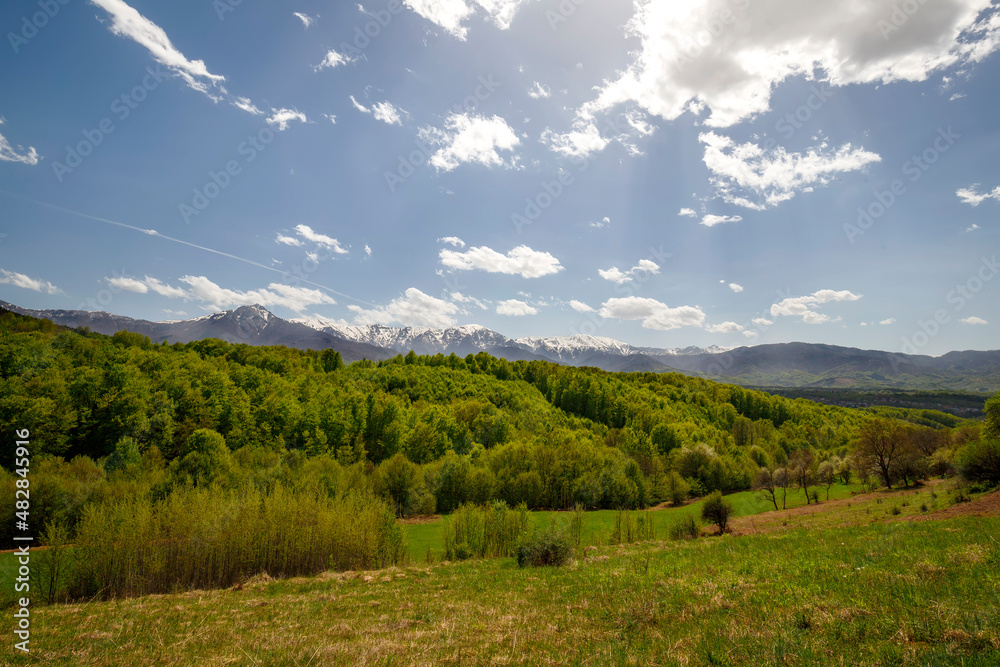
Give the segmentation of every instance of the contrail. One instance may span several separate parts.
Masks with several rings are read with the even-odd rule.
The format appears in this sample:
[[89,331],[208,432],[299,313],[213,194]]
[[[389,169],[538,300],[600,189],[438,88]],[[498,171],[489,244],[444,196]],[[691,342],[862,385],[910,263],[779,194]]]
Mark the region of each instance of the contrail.
[[[210,253],[238,261],[285,276],[292,276],[293,274],[255,261],[194,243],[162,234],[152,229],[147,229],[117,221],[76,211],[13,193],[0,189],[0,193],[29,202],[47,208],[83,218],[131,230]],[[378,307],[377,305],[340,292],[321,284],[302,278],[296,278],[301,282],[311,285],[343,298],[372,307]]]

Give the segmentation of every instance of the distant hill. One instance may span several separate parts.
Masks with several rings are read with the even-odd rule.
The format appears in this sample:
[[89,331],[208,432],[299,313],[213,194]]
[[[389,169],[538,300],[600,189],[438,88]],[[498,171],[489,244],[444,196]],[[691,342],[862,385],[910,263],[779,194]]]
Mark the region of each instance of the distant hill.
[[440,329],[375,325],[349,325],[318,318],[284,320],[256,304],[188,320],[152,322],[101,312],[58,310],[30,310],[0,301],[0,306],[21,314],[48,319],[65,326],[87,328],[108,335],[125,328],[148,336],[156,342],[188,342],[210,337],[254,345],[281,345],[301,349],[336,349],[347,363],[362,359],[381,360],[412,350],[421,355],[454,354],[462,357],[484,351],[507,361],[545,360],[572,366],[591,366],[614,372],[678,372],[746,386],[782,388],[873,390],[889,389],[982,392],[1000,391],[1000,351],[959,351],[936,357],[867,350],[822,344],[800,343],[773,344],[727,349],[721,347],[669,349],[640,347],[610,338],[582,335],[559,337],[512,339],[479,325],[469,325]]

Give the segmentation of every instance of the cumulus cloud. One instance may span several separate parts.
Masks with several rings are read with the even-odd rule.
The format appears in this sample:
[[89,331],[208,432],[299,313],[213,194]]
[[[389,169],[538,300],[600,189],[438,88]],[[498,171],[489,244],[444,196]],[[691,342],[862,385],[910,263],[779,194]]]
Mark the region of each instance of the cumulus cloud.
[[774,324],[774,322],[765,318],[761,317],[751,319],[753,324],[759,327],[765,327],[770,326]]
[[509,28],[517,11],[531,0],[404,0],[404,5],[426,19],[434,23],[460,40],[465,40],[468,32],[464,22],[475,13],[477,7],[485,11],[495,25],[503,31]]
[[428,127],[419,130],[419,138],[430,145],[440,147],[429,159],[429,163],[439,171],[449,172],[464,163],[477,163],[486,166],[515,166],[515,157],[506,163],[498,151],[512,151],[520,144],[520,140],[512,128],[502,118],[495,116],[488,118],[467,113],[461,114],[452,113],[446,118],[444,129]]
[[710,214],[704,216],[699,224],[709,227],[712,227],[720,224],[731,223],[737,223],[742,221],[742,216],[737,215],[733,216],[729,216]]
[[656,275],[660,273],[660,266],[651,260],[643,259],[638,264],[627,271],[622,271],[616,267],[606,270],[598,270],[599,275],[604,279],[618,284],[622,284],[633,281],[635,274],[641,272],[651,275]]
[[711,127],[727,127],[769,111],[772,92],[785,80],[804,75],[832,88],[854,84],[870,84],[925,80],[932,74],[950,68],[980,62],[1000,46],[1000,24],[995,15],[980,18],[980,13],[991,7],[991,0],[954,0],[924,3],[898,27],[891,22],[897,3],[892,0],[817,3],[788,0],[737,3],[730,0],[691,0],[684,2],[636,1],[636,11],[627,30],[641,41],[633,62],[615,79],[604,83],[594,100],[580,110],[584,117],[630,102],[652,114],[671,121],[686,112],[710,112],[704,123]]
[[511,275],[519,275],[524,278],[536,278],[557,273],[564,268],[556,257],[547,252],[537,251],[523,245],[515,248],[505,255],[485,246],[472,248],[464,252],[442,249],[439,256],[443,266],[456,270],[482,270],[487,272]]
[[730,138],[711,132],[700,134],[699,139],[705,145],[704,162],[713,175],[712,182],[719,194],[726,202],[757,210],[771,208],[794,197],[799,192],[808,192],[817,186],[827,185],[837,174],[860,170],[872,163],[881,161],[881,156],[847,144],[831,153],[826,143],[802,153],[789,153],[782,147],[765,149],[753,143],[737,144]]
[[496,313],[501,315],[521,317],[521,316],[536,315],[539,311],[525,302],[518,300],[512,299],[499,302],[496,309]]
[[979,193],[980,184],[976,183],[969,187],[965,188],[961,188],[956,191],[956,194],[962,202],[970,205],[976,207],[985,201],[990,199],[1000,202],[1000,186],[995,187],[991,192],[983,193]]
[[698,327],[702,326],[706,317],[705,313],[698,307],[686,306],[672,308],[654,299],[631,296],[630,297],[610,299],[603,304],[600,313],[601,317],[628,320],[641,320],[643,328],[658,330],[671,330],[687,326]]
[[376,103],[372,106],[372,111],[376,119],[391,125],[402,125],[402,116],[406,114],[404,110],[397,108],[387,101]]
[[451,236],[449,237],[443,237],[436,240],[440,243],[446,243],[451,245],[454,247],[464,248],[466,245],[464,241],[457,237]]
[[581,313],[587,313],[596,312],[595,309],[583,302],[576,300],[570,300],[569,303],[570,307],[574,310]]
[[705,329],[710,333],[725,333],[727,334],[743,332],[744,331],[744,327],[734,322],[729,321],[716,325],[705,326]]
[[298,121],[304,123],[308,122],[307,117],[303,114],[294,109],[283,109],[272,109],[272,115],[265,119],[268,124],[273,126],[279,131],[283,131],[287,129],[291,121]]
[[771,306],[770,311],[771,316],[782,316],[801,317],[803,322],[810,324],[819,324],[832,321],[828,315],[818,312],[819,307],[830,302],[857,301],[864,295],[855,295],[849,291],[819,290],[811,295],[799,297],[789,298]]
[[320,290],[298,287],[277,283],[271,283],[265,288],[245,291],[228,289],[221,286],[204,276],[185,275],[178,279],[188,287],[173,286],[151,277],[136,278],[121,276],[104,278],[110,286],[136,293],[145,294],[151,292],[170,298],[177,298],[201,303],[217,309],[227,309],[241,306],[258,304],[265,307],[282,306],[299,313],[314,305],[335,305],[336,301]]
[[337,254],[348,254],[348,251],[340,244],[338,240],[321,233],[316,232],[310,227],[303,224],[299,224],[294,228],[297,234],[307,241],[317,244]]
[[378,324],[438,328],[445,328],[455,325],[454,315],[458,313],[459,307],[453,303],[430,296],[415,288],[409,288],[402,296],[390,302],[390,304],[372,309],[367,309],[354,305],[347,307],[355,314],[355,324]]
[[543,85],[536,81],[528,90],[528,95],[533,99],[545,99],[551,97],[551,92],[548,87]]
[[7,284],[26,289],[38,292],[43,292],[49,294],[57,294],[62,293],[62,290],[52,283],[44,280],[32,278],[23,273],[13,272],[4,269],[0,269],[0,284]]
[[320,71],[324,69],[334,69],[340,66],[353,62],[352,59],[330,48],[322,61],[317,65],[313,67],[314,71]]
[[965,324],[972,325],[987,325],[988,323],[987,321],[981,318],[974,316],[969,317],[961,319],[960,322]]
[[109,28],[113,34],[133,40],[148,50],[156,62],[171,70],[185,81],[189,87],[217,99],[219,98],[208,91],[213,87],[224,93],[222,86],[225,80],[223,76],[210,73],[202,60],[189,60],[172,44],[165,31],[122,0],[90,0],[93,4],[103,9],[111,15],[112,21]]
[[740,293],[744,291],[744,287],[736,283],[731,283],[727,286],[735,293]]
[[695,210],[690,208],[685,207],[680,209],[677,215],[684,217],[697,217],[697,214]]
[[[26,150],[21,146],[13,147],[4,136],[0,133],[0,161],[13,162],[17,162],[32,166],[36,165],[39,160],[39,156],[35,148],[29,146]],[[1,126],[6,120],[0,116],[0,124]]]
[[609,139],[602,137],[594,122],[577,122],[572,131],[560,134],[548,129],[541,134],[541,141],[551,150],[565,157],[576,158],[585,157],[602,150],[610,143]]

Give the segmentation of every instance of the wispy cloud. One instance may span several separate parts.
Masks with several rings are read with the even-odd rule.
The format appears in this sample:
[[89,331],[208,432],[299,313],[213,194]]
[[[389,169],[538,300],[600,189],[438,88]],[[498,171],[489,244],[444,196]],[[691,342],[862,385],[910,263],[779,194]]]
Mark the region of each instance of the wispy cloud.
[[38,292],[43,292],[49,294],[57,294],[62,293],[62,290],[52,283],[44,280],[29,277],[26,274],[0,269],[0,284],[7,284],[26,289]]

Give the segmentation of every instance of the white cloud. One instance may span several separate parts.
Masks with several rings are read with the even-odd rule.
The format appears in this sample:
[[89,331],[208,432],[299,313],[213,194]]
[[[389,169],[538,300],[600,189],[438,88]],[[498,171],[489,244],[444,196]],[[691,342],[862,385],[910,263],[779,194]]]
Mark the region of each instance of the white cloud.
[[810,324],[820,324],[831,321],[830,317],[825,314],[817,312],[819,306],[831,302],[858,301],[863,295],[856,295],[848,291],[820,290],[810,295],[801,297],[787,298],[780,302],[771,306],[770,311],[771,316],[784,316],[801,317],[803,322]]
[[521,245],[504,255],[487,247],[474,247],[465,252],[461,252],[444,249],[440,251],[440,259],[443,266],[457,270],[481,270],[491,273],[498,273],[510,275],[519,275],[524,278],[536,278],[557,273],[563,269],[558,259],[547,252],[536,251],[527,246]]
[[52,283],[47,281],[32,278],[24,274],[0,269],[0,284],[9,284],[18,287],[38,292],[44,292],[48,294],[57,294],[62,293],[62,290]]
[[202,60],[189,60],[173,46],[165,31],[122,0],[90,0],[93,4],[105,10],[111,15],[112,21],[110,29],[113,34],[131,39],[147,49],[156,61],[179,76],[193,89],[203,93],[214,99],[218,98],[209,92],[210,87],[218,88],[221,92],[225,92],[221,86],[225,81],[224,76],[211,74]]
[[732,216],[723,216],[711,214],[708,214],[704,216],[699,224],[709,227],[712,227],[720,224],[731,223],[737,223],[742,221],[743,217],[738,215]]
[[738,333],[743,331],[744,327],[734,322],[729,321],[716,325],[705,326],[706,330],[710,333]]
[[269,125],[276,126],[277,131],[283,131],[287,129],[291,121],[298,121],[304,123],[308,122],[307,116],[293,109],[286,109],[272,109],[272,115],[265,120]]
[[303,224],[299,224],[294,228],[297,234],[306,240],[315,243],[328,249],[337,254],[348,254],[348,251],[342,247],[338,240],[323,234],[315,232],[311,227]]
[[349,98],[355,108],[359,111],[363,113],[370,114],[372,110],[359,103],[356,99],[352,94]]
[[752,318],[752,323],[760,327],[765,327],[770,326],[774,324],[774,322],[762,317]]
[[373,252],[370,246],[366,244],[364,248],[364,253],[365,251],[366,256],[371,257],[373,253]]
[[603,303],[600,312],[601,317],[628,320],[641,320],[644,328],[659,330],[671,330],[686,326],[701,327],[706,317],[705,313],[698,307],[686,306],[671,308],[655,299],[631,296],[623,298],[613,298]]
[[879,322],[880,325],[886,326],[891,325],[896,323],[896,319],[894,318],[888,318]]
[[511,151],[520,144],[520,140],[510,126],[501,118],[497,116],[490,118],[468,114],[451,113],[446,119],[444,130],[429,127],[421,129],[419,133],[420,139],[432,145],[442,147],[431,156],[429,163],[439,171],[450,171],[464,163],[476,163],[488,166],[514,166],[515,158],[507,164],[500,156],[498,151]]
[[745,330],[741,332],[743,336],[749,339],[753,339],[759,337],[759,335],[757,332],[749,330]]
[[604,279],[619,284],[623,284],[632,281],[635,274],[641,272],[651,275],[656,275],[660,273],[660,266],[651,260],[643,259],[635,266],[624,272],[616,267],[606,270],[598,270],[599,275]]
[[988,323],[987,321],[981,318],[974,316],[972,316],[967,318],[961,319],[960,322],[965,324],[972,325],[987,325]]
[[464,241],[460,238],[451,236],[452,237],[444,237],[436,239],[440,243],[446,243],[451,245],[454,247],[464,248],[466,245]]
[[424,18],[436,24],[460,40],[465,40],[467,33],[467,28],[461,24],[473,13],[473,8],[466,4],[465,0],[403,0],[406,6]]
[[501,315],[521,317],[519,316],[535,315],[539,312],[537,309],[522,301],[512,299],[499,302],[496,309],[496,313]]
[[980,228],[978,224],[972,224],[963,231],[967,233],[975,231],[980,229]]
[[733,2],[729,0],[688,0],[684,2],[636,0],[636,13],[627,28],[642,41],[633,61],[616,79],[604,84],[595,99],[580,110],[583,117],[631,101],[650,113],[671,121],[687,111],[711,113],[703,123],[712,127],[728,127],[769,110],[772,92],[784,81],[797,76],[816,80],[820,105],[838,87],[853,84],[877,84],[898,81],[924,81],[934,72],[982,61],[1000,45],[1000,23],[994,15],[977,22],[979,14],[991,6],[991,0],[956,0],[923,3],[897,28],[891,22],[900,5],[893,0],[872,0],[864,2],[804,2],[800,0],[773,0],[769,2]]
[[570,307],[574,310],[581,313],[588,313],[595,312],[595,309],[585,303],[575,300],[570,300],[569,303]]
[[335,50],[331,49],[327,53],[322,61],[317,65],[313,67],[314,71],[320,71],[327,68],[334,69],[340,66],[353,62],[354,60],[340,53]]
[[[26,151],[22,146],[17,146],[16,150],[1,133],[0,136],[0,161],[11,162],[17,162],[32,166],[36,165],[39,160],[39,156],[35,148],[29,146]],[[0,124],[1,126],[6,120],[0,116]]]
[[543,85],[536,81],[528,90],[528,95],[533,99],[545,99],[551,97],[551,92],[548,87]]
[[602,220],[589,223],[589,227],[599,229],[610,227],[611,222],[610,218],[606,216]]
[[380,102],[374,104],[372,108],[375,118],[388,124],[393,125],[402,125],[402,116],[407,113],[401,109],[394,107],[390,102]]
[[452,0],[404,0],[404,5],[423,17],[433,22],[460,40],[466,40],[467,29],[463,24],[475,11],[476,4],[487,13],[495,25],[503,31],[509,28],[517,11],[531,0],[473,0]]
[[678,213],[679,216],[688,217],[697,217],[696,211],[690,208],[685,207],[680,209]]
[[700,134],[699,139],[705,146],[704,162],[713,174],[712,183],[726,202],[757,210],[764,210],[791,199],[799,192],[810,192],[814,187],[828,184],[837,174],[860,170],[871,163],[882,161],[878,155],[847,144],[833,152],[828,151],[826,142],[805,153],[789,153],[782,147],[765,149],[753,143],[737,144],[730,138],[711,132]]
[[611,140],[602,137],[595,124],[591,122],[577,122],[572,131],[560,135],[547,128],[542,134],[541,139],[542,143],[547,144],[551,150],[565,157],[580,158],[603,150]]
[[307,29],[315,22],[314,18],[302,13],[296,12],[292,14],[301,21],[306,29]]
[[276,237],[276,242],[280,244],[298,247],[303,245],[302,241],[293,237],[286,236],[278,233]]
[[180,282],[189,285],[187,289],[169,285],[149,276],[140,279],[120,276],[105,278],[106,283],[116,288],[143,294],[151,292],[170,298],[179,298],[188,301],[197,301],[217,309],[226,309],[246,305],[258,304],[266,307],[275,306],[283,306],[299,313],[311,306],[320,304],[335,305],[336,301],[320,290],[296,287],[278,283],[270,283],[266,288],[246,291],[233,290],[221,287],[206,277],[186,275],[179,278]]
[[727,286],[735,293],[740,293],[744,291],[744,287],[736,283],[731,283]]
[[238,97],[233,100],[233,105],[242,110],[253,115],[262,115],[265,113],[257,107],[249,98],[243,97]]
[[961,188],[956,191],[956,194],[962,202],[970,205],[976,207],[985,201],[991,199],[1000,202],[1000,186],[995,187],[991,192],[985,193],[979,193],[980,184],[976,183],[969,187],[965,188]]
[[336,116],[331,114],[323,114],[324,118],[329,119],[332,124],[336,124]]
[[379,324],[437,328],[443,328],[455,325],[454,315],[460,310],[455,304],[428,295],[415,288],[409,288],[402,297],[395,299],[388,305],[367,310],[353,304],[348,308],[355,314],[355,324]]

